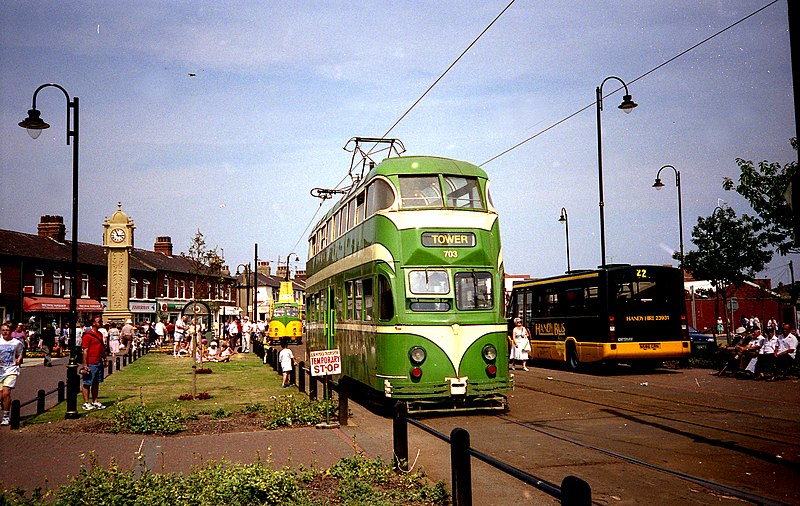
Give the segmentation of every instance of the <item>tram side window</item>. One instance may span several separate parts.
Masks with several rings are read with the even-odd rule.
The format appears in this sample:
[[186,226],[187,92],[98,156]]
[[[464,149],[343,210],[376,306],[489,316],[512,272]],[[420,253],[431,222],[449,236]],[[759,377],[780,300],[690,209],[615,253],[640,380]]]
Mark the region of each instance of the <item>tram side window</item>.
[[356,225],[355,214],[356,206],[354,200],[349,201],[347,208],[348,210],[348,230],[352,229]]
[[334,287],[334,292],[335,302],[337,317],[337,321],[341,322],[345,319],[345,315],[343,312],[342,289],[338,287]]
[[463,272],[456,273],[454,282],[455,286],[456,308],[460,310],[468,310],[491,309],[493,305],[492,274],[488,272]]
[[385,181],[381,179],[377,179],[369,185],[368,190],[366,214],[367,216],[371,216],[379,211],[390,207],[394,200],[394,194],[390,185]]
[[355,319],[354,314],[354,310],[353,281],[347,281],[345,284],[346,311],[346,319]]
[[483,206],[481,200],[477,178],[472,177],[444,176],[445,185],[447,190],[447,206],[452,207],[472,209],[481,209]]
[[443,207],[443,201],[439,181],[437,176],[405,176],[399,178],[399,182],[401,198],[401,205],[405,208],[430,207]]
[[378,278],[379,313],[379,321],[390,321],[394,316],[394,304],[391,284],[388,278],[383,275],[379,275]]
[[364,301],[364,308],[363,319],[366,321],[373,321],[373,310],[374,306],[373,291],[373,280],[369,278],[362,280],[363,293]]
[[356,280],[354,284],[354,295],[353,299],[354,303],[354,314],[353,319],[358,320],[362,319],[362,307],[363,287],[362,280]]
[[365,192],[361,192],[356,198],[355,203],[356,203],[355,220],[356,225],[364,221],[365,217],[365,202],[366,198]]

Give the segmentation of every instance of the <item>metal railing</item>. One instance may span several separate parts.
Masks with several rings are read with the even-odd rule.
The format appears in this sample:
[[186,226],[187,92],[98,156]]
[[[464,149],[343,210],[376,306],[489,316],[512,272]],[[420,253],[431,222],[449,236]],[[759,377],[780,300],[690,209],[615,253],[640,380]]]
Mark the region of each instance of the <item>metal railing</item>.
[[[64,401],[66,397],[65,381],[59,381],[56,388],[49,391],[42,389],[38,390],[36,397],[23,402],[19,400],[13,400],[11,404],[9,427],[13,430],[19,429],[21,420],[21,409],[26,406],[35,402],[37,404],[36,415],[38,416],[46,411],[46,397],[54,393],[58,393],[56,405]],[[133,348],[130,352],[116,356],[116,369],[118,370],[132,362],[149,351],[145,346],[138,348]],[[115,362],[109,359],[107,375],[113,374]]]

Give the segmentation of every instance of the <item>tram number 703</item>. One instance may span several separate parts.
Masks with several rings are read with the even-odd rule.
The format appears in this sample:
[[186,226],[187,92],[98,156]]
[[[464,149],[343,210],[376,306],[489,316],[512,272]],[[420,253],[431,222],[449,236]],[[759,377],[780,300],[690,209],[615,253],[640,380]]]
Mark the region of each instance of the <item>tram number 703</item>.
[[443,250],[444,259],[445,258],[458,258],[458,251],[454,250]]

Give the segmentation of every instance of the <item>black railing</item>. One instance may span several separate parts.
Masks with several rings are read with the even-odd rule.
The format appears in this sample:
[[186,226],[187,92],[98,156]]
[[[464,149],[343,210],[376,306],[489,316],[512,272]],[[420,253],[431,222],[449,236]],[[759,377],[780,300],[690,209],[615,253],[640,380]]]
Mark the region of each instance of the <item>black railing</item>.
[[[66,397],[65,392],[66,390],[64,381],[59,381],[56,388],[49,391],[42,389],[38,390],[36,397],[23,402],[19,400],[13,400],[11,406],[9,427],[14,430],[19,429],[21,420],[21,408],[33,403],[37,403],[36,415],[40,415],[46,411],[46,397],[57,392],[57,400],[56,405],[64,401]],[[129,356],[131,363],[141,356],[149,351],[147,348],[135,348],[122,356],[122,366],[127,365],[127,359]],[[109,361],[108,368],[108,375],[112,374],[114,369],[113,361]],[[120,369],[120,361],[121,357],[117,355],[116,360],[117,371]]]
[[471,456],[499,470],[560,500],[563,505],[591,505],[591,489],[587,482],[574,476],[565,476],[560,486],[553,484],[500,461],[484,453],[470,447],[469,432],[460,428],[454,428],[449,437],[408,416],[406,403],[398,402],[395,407],[393,431],[394,447],[394,465],[399,470],[408,471],[408,423],[451,445],[451,461],[453,506],[472,506],[471,469]]

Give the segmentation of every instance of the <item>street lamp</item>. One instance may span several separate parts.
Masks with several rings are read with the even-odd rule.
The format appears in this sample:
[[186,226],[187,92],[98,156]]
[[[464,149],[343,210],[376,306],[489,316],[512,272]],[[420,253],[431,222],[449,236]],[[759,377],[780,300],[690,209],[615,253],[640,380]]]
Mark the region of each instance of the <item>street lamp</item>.
[[628,91],[626,83],[616,76],[609,76],[602,81],[601,85],[596,88],[597,122],[598,169],[599,179],[599,200],[600,222],[601,250],[602,264],[604,268],[606,264],[605,241],[604,212],[603,181],[602,158],[601,123],[601,113],[603,106],[603,98],[602,89],[604,84],[610,79],[615,79],[622,83],[625,90],[622,103],[617,107],[626,113],[630,113],[637,105],[632,99]]
[[[294,255],[295,257],[295,261],[299,261],[299,256],[295,253],[293,252],[286,256],[286,268],[285,279],[287,282],[290,278],[289,269],[289,263],[291,260],[291,256]],[[278,266],[280,265],[280,261],[278,258]]]
[[566,208],[562,207],[560,217],[558,221],[565,224],[566,244],[567,271],[568,273],[571,271],[570,262],[569,236],[569,231],[568,216]]
[[678,202],[679,233],[680,247],[680,266],[683,267],[684,249],[682,218],[682,202],[681,195],[680,172],[673,165],[664,165],[659,169],[654,183],[652,186],[658,190],[662,189],[665,185],[661,182],[660,175],[661,171],[666,168],[670,168],[675,172]]
[[[245,312],[247,314],[250,308],[250,289],[250,263],[247,264],[238,264],[236,271],[237,280],[240,273],[239,268],[241,267],[243,268],[242,272],[245,276],[246,301]],[[241,283],[239,286],[241,287]]]
[[[38,138],[42,130],[51,127],[40,118],[40,113],[36,108],[36,97],[43,88],[54,87],[62,91],[67,101],[67,119],[66,123],[67,133],[66,142],[69,146],[71,139],[73,149],[72,214],[70,301],[69,307],[70,313],[70,327],[68,345],[70,350],[67,368],[67,394],[65,419],[75,419],[80,416],[77,410],[77,398],[79,387],[78,366],[77,361],[76,348],[77,304],[78,249],[78,162],[79,132],[79,101],[77,96],[71,100],[67,91],[60,85],[53,83],[39,85],[32,96],[32,106],[28,113],[28,117],[19,123],[20,127],[26,128],[30,136],[34,139]],[[70,119],[73,127],[70,130]]]

